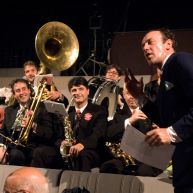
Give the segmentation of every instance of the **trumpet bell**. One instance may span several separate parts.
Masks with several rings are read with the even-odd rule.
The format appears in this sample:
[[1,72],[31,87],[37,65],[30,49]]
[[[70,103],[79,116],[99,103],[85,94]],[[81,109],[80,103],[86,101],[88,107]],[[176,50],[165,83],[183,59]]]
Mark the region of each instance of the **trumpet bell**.
[[43,25],[38,31],[35,38],[35,47],[38,58],[40,59],[43,64],[47,66],[47,68],[56,70],[61,71],[65,70],[71,67],[77,59],[78,58],[79,50],[79,43],[77,38],[73,30],[68,26],[63,23],[55,21],[51,22],[49,22]]

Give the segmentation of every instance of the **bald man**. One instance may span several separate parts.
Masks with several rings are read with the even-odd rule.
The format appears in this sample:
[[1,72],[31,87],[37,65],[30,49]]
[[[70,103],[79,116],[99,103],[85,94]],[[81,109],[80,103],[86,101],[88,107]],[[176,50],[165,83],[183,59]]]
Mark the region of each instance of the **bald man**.
[[20,168],[12,172],[6,179],[4,185],[4,192],[7,193],[13,193],[17,192],[28,193],[49,193],[48,184],[48,182],[46,178],[41,171],[36,168],[30,167],[22,167],[24,168]]

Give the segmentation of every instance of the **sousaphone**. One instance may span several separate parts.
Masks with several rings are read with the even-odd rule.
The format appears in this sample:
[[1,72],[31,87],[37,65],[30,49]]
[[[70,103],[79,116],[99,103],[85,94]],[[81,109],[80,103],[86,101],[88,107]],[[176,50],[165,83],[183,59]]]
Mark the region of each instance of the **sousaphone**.
[[70,27],[63,23],[55,21],[51,22],[49,22],[43,25],[38,31],[35,38],[35,47],[37,55],[40,60],[41,69],[43,64],[44,69],[45,68],[61,71],[65,70],[69,68],[74,64],[78,57],[79,51],[79,43],[77,38],[74,32]]

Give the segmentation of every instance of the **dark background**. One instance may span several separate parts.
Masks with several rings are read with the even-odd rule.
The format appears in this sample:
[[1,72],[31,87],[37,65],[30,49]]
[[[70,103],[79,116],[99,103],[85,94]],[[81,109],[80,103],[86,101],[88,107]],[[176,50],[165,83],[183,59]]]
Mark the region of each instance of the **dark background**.
[[[85,63],[86,59],[94,52],[96,61],[107,63],[107,51],[111,46],[115,32],[138,32],[147,30],[151,28],[162,27],[168,27],[175,30],[178,29],[189,30],[193,29],[193,12],[190,0],[177,1],[169,0],[113,0],[69,0],[32,1],[29,0],[24,2],[7,0],[0,8],[0,20],[1,24],[0,39],[0,68],[18,67],[18,68],[22,67],[24,61],[30,59],[35,60],[38,64],[39,60],[36,55],[35,46],[35,37],[37,32],[41,26],[50,21],[59,21],[64,23],[73,29],[78,38],[80,46],[80,51],[78,59],[74,65],[69,69],[61,73],[63,75],[75,75],[80,68],[84,64],[84,68],[88,73],[88,75],[92,75],[92,61]],[[102,69],[100,65],[96,64],[97,68]],[[96,41],[96,49],[93,47]]]

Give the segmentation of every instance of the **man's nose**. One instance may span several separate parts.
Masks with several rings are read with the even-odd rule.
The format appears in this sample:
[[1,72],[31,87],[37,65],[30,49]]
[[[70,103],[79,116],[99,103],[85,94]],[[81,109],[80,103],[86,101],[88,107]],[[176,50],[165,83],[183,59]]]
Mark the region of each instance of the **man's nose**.
[[149,47],[148,43],[145,43],[142,48],[144,52],[145,51],[149,49]]

